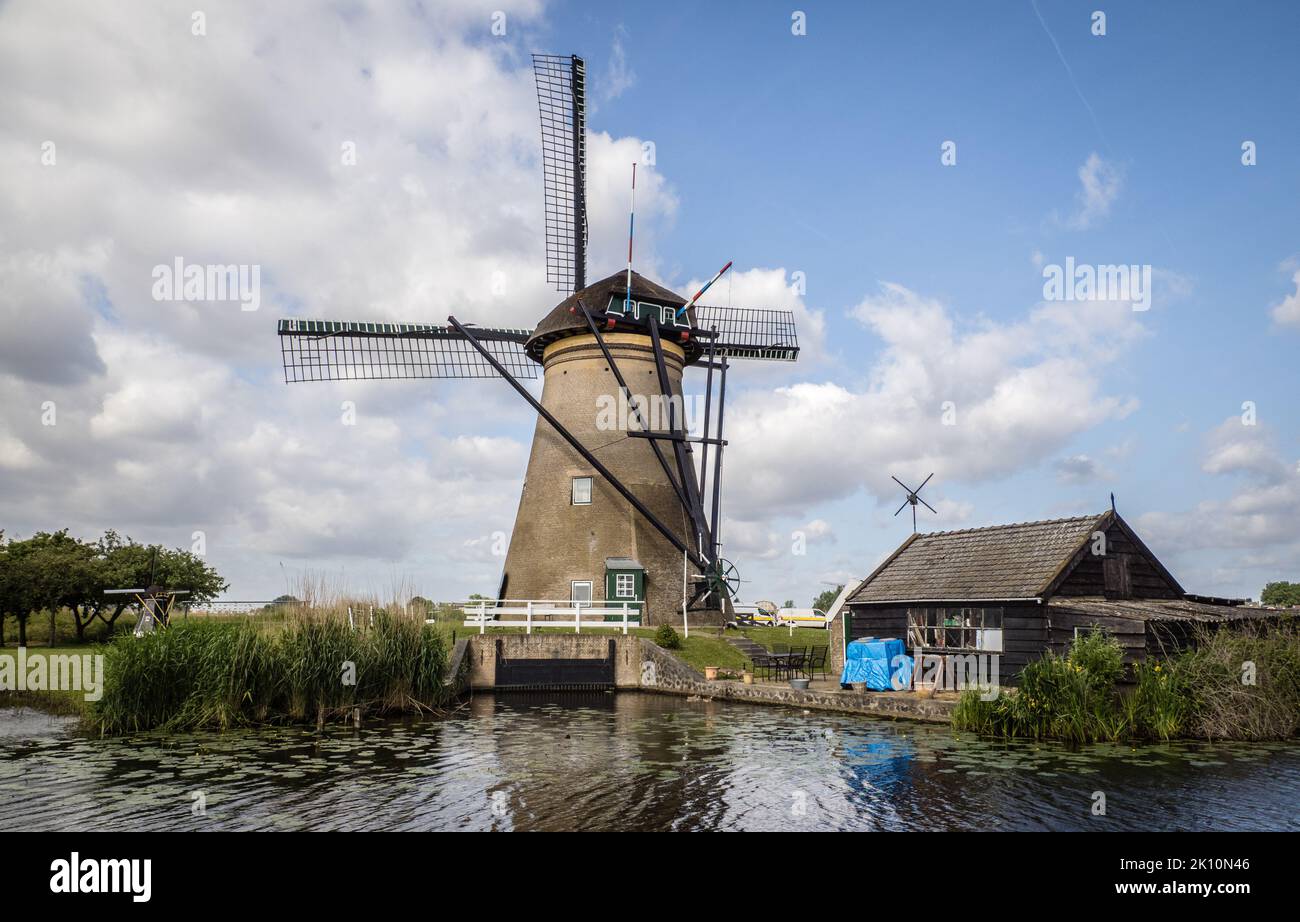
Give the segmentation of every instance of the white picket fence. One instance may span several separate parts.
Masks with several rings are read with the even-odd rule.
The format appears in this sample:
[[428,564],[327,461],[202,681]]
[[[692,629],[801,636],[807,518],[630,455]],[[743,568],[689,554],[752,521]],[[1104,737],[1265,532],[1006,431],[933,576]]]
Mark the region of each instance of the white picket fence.
[[636,601],[590,602],[569,600],[473,600],[457,604],[465,616],[464,627],[479,628],[480,635],[489,627],[523,627],[530,635],[534,627],[561,628],[573,628],[574,633],[581,633],[583,629],[620,629],[625,636],[629,627],[637,627],[641,625],[643,602]]

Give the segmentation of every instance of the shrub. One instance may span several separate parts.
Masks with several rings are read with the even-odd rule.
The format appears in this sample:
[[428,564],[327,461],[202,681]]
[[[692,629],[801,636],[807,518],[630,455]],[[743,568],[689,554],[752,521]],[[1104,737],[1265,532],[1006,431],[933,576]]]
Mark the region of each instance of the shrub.
[[280,633],[269,633],[248,622],[183,622],[141,638],[123,637],[111,645],[106,652],[104,694],[91,711],[93,722],[102,734],[120,734],[156,728],[182,730],[210,727],[222,728],[267,722],[323,722],[349,714],[355,706],[380,713],[438,708],[453,694],[443,683],[448,657],[440,634],[421,620],[398,617],[377,609],[373,623],[353,628],[338,614],[296,617]]
[[1248,740],[1283,739],[1295,736],[1300,727],[1300,625],[1294,619],[1280,625],[1231,630],[1223,628],[1197,632],[1195,648],[1173,660],[1174,680],[1185,690],[1188,699],[1187,729],[1193,736],[1211,739],[1237,739]]
[[1282,624],[1205,628],[1192,635],[1192,648],[1167,659],[1149,658],[1133,667],[1134,687],[1122,694],[1114,684],[1123,675],[1122,652],[1115,641],[1098,631],[1078,639],[1065,659],[1049,653],[1022,670],[1019,689],[992,702],[979,701],[979,692],[967,691],[954,709],[953,728],[1003,737],[1053,738],[1077,743],[1127,739],[1167,740],[1179,737],[1256,740],[1292,738],[1300,729],[1300,624],[1291,620]]
[[1177,659],[1170,663],[1149,659],[1136,665],[1134,671],[1136,686],[1128,700],[1132,704],[1129,709],[1135,729],[1143,736],[1168,740],[1178,736],[1183,729],[1191,706],[1190,696],[1181,677]]
[[1091,631],[1076,638],[1070,646],[1068,657],[1069,662],[1082,668],[1094,686],[1099,689],[1109,689],[1119,681],[1123,674],[1123,651],[1116,639],[1094,625]]
[[681,649],[681,640],[678,634],[671,625],[664,624],[657,629],[653,638],[655,643],[663,649],[674,650]]

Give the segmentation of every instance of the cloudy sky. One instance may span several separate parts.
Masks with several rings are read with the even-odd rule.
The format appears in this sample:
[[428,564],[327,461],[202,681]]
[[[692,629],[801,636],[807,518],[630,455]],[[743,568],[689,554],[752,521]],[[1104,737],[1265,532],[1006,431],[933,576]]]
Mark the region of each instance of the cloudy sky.
[[[560,298],[544,281],[539,134],[529,52],[579,53],[587,57],[590,95],[591,279],[616,271],[624,257],[628,168],[650,142],[656,156],[639,172],[637,262],[641,272],[687,294],[729,258],[737,267],[709,301],[796,310],[804,352],[795,366],[750,363],[729,387],[724,543],[745,576],[744,597],[808,600],[827,583],[865,574],[911,530],[891,473],[912,484],[933,471],[923,528],[948,529],[1102,511],[1110,497],[1191,592],[1256,597],[1266,580],[1300,578],[1300,154],[1298,8],[1287,4],[1108,4],[1104,35],[1094,34],[1093,3],[803,4],[799,21],[788,4],[423,2],[211,3],[196,21],[193,3],[8,2],[0,3],[0,527],[12,536],[65,526],[89,538],[111,526],[139,540],[189,547],[197,531],[236,599],[268,599],[313,572],[370,592],[404,581],[434,599],[495,591],[502,564],[490,536],[510,531],[535,418],[502,381],[283,384],[275,324],[280,316],[440,323],[448,314],[485,325],[530,326]],[[154,268],[185,262],[259,266],[261,287],[256,311],[229,300],[157,301]],[[1150,266],[1148,309],[1126,298],[1048,299],[1043,272],[1073,264]]]

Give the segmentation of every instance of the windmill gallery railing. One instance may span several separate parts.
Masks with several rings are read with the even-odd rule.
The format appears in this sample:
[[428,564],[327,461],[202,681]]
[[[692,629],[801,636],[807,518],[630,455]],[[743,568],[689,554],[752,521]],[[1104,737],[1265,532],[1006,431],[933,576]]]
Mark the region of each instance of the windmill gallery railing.
[[641,626],[644,601],[517,600],[473,600],[457,604],[465,615],[464,627],[478,628],[480,634],[486,633],[488,627],[524,628],[530,635],[534,628],[572,628],[576,634],[583,629],[620,629],[625,636],[629,627]]

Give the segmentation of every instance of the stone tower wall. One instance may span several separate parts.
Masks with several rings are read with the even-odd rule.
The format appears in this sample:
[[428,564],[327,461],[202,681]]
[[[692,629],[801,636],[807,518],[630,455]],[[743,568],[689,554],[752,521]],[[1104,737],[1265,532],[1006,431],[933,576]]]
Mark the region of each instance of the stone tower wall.
[[[539,416],[505,568],[508,580],[505,596],[512,599],[569,599],[573,580],[592,580],[593,600],[605,600],[605,560],[609,557],[632,557],[646,567],[646,624],[680,623],[683,582],[683,556]],[[688,518],[654,456],[649,440],[629,437],[623,429],[602,429],[598,424],[601,398],[618,402],[618,385],[592,335],[577,335],[551,343],[545,350],[542,404],[668,527],[674,529],[693,549],[697,547]],[[634,396],[658,394],[658,377],[649,337],[617,332],[604,337]],[[672,393],[680,398],[684,353],[675,343],[662,343]],[[571,504],[571,479],[582,476],[593,477],[591,505]],[[691,612],[691,623],[717,621],[720,615]],[[669,443],[663,441],[664,452],[675,472]],[[657,425],[652,421],[651,428],[667,428],[666,420]]]

